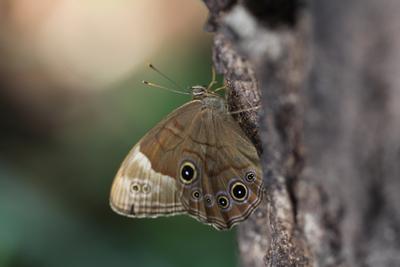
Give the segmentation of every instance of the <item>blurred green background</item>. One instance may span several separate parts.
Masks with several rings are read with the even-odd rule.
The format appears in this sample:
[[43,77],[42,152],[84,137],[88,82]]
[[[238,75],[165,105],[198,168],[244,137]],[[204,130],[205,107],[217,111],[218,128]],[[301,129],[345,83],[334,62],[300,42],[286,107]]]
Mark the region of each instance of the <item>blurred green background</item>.
[[201,31],[208,12],[200,1],[175,0],[171,1],[153,0],[88,1],[84,3],[70,0],[0,0],[0,116],[2,123],[0,134],[0,266],[232,266],[237,266],[235,231],[219,232],[186,216],[179,216],[155,219],[129,219],[113,213],[109,207],[108,200],[111,183],[120,163],[137,140],[173,109],[188,101],[188,97],[144,86],[140,80],[148,80],[169,86],[164,79],[146,67],[146,62],[151,62],[177,82],[186,86],[208,83],[210,79],[212,36]]

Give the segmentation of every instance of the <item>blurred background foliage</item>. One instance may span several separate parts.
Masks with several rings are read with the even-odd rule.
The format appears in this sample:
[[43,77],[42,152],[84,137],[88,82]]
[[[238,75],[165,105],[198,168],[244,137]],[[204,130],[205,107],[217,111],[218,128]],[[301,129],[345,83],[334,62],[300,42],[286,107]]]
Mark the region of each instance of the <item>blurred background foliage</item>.
[[108,0],[85,1],[71,0],[0,0],[0,116],[1,120],[0,167],[0,266],[236,266],[234,231],[219,232],[186,216],[152,219],[129,219],[113,213],[109,207],[108,200],[111,182],[121,162],[132,146],[154,125],[175,108],[187,101],[187,97],[143,86],[141,79],[168,85],[166,81],[145,66],[149,61],[184,86],[209,83],[211,68],[211,36],[202,31],[207,12],[201,1],[193,0]]

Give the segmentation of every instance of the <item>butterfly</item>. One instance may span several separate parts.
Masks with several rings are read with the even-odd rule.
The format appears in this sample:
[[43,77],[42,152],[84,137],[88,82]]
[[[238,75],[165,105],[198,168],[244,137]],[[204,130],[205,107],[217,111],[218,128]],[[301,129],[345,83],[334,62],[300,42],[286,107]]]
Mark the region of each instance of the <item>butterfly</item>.
[[254,146],[238,125],[229,112],[225,99],[211,89],[215,77],[209,86],[191,86],[192,100],[178,108],[171,113],[146,134],[131,150],[120,167],[113,181],[110,197],[110,206],[117,213],[125,216],[137,218],[151,218],[181,214],[187,214],[203,223],[211,225],[219,230],[226,230],[248,218],[262,200],[263,190],[263,184],[259,156]]

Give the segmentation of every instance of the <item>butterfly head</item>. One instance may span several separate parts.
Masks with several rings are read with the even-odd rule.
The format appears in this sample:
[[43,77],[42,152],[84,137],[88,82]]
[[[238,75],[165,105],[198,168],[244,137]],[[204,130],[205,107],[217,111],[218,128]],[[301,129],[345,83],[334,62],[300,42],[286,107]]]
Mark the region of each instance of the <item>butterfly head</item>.
[[196,85],[191,87],[192,95],[193,99],[201,99],[205,97],[207,95],[208,91],[206,87],[200,85]]
[[220,96],[208,88],[204,86],[198,85],[197,85],[190,87],[193,99],[203,99],[207,97],[218,97]]
[[210,108],[214,110],[217,110],[223,113],[227,112],[227,109],[225,101],[222,97],[213,91],[208,88],[207,88],[203,86],[197,85],[191,87],[193,100],[198,100],[202,101],[204,107]]

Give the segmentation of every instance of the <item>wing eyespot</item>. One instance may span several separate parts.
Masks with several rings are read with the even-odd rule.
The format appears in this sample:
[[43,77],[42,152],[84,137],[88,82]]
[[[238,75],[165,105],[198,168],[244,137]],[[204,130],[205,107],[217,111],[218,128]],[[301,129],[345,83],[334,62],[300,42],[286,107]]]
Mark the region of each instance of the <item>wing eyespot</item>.
[[181,165],[179,173],[179,177],[181,182],[187,185],[187,184],[191,184],[194,180],[196,180],[198,174],[196,166],[191,162],[189,161],[184,161]]
[[202,198],[202,194],[200,190],[196,189],[192,191],[191,195],[193,200],[198,201]]
[[137,181],[137,179],[135,179],[135,180],[131,182],[130,187],[130,192],[133,194],[150,194],[152,189],[151,183],[147,182]]
[[137,183],[135,182],[131,184],[130,189],[132,193],[139,193],[141,188],[141,186]]
[[151,186],[148,184],[144,184],[142,187],[142,192],[146,194],[150,193],[151,191]]
[[217,203],[219,207],[223,210],[224,210],[228,209],[230,205],[230,201],[228,197],[222,194],[217,197]]
[[208,194],[204,196],[204,202],[206,207],[212,207],[214,204],[214,199],[212,195]]
[[230,188],[230,194],[231,196],[235,201],[242,202],[246,200],[248,195],[248,190],[246,186],[241,182],[235,182]]
[[250,171],[246,173],[245,176],[245,180],[250,183],[253,183],[256,179],[256,173],[254,171]]

